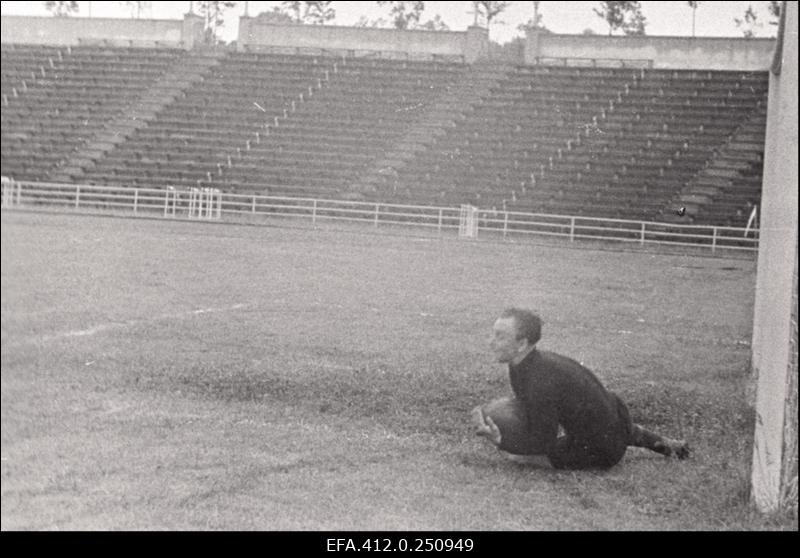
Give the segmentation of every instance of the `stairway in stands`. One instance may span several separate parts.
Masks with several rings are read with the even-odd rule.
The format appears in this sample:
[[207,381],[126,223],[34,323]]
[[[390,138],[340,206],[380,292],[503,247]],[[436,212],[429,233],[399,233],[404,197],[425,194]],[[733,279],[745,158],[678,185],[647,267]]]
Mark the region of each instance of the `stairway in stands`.
[[277,118],[283,118],[300,95],[317,86],[333,66],[327,58],[240,52],[227,52],[219,62],[211,66],[199,82],[181,92],[179,96],[156,112],[154,120],[146,126],[134,130],[130,137],[107,154],[86,176],[90,183],[134,186],[177,187],[217,186],[223,171],[232,165],[250,143],[255,145]]
[[210,69],[218,64],[224,53],[212,50],[204,50],[198,49],[176,59],[172,63],[138,98],[134,99],[124,108],[123,112],[113,117],[83,145],[63,159],[48,178],[53,181],[64,182],[82,182],[86,177],[86,171],[97,167],[97,162],[118,145],[127,141],[134,131],[144,127],[155,120],[157,114],[169,104],[201,80]]
[[519,66],[493,85],[490,92],[464,119],[459,121],[399,174],[397,181],[398,198],[408,200],[423,199],[430,203],[447,204],[469,203],[480,207],[500,209],[530,189],[532,176],[551,164],[553,159],[572,142],[579,143],[586,124],[618,95],[629,78],[613,75],[602,70],[536,66]]
[[[661,220],[664,211],[734,131],[738,124],[765,103],[767,82],[765,73],[668,70],[641,70],[619,96],[586,124],[592,132],[579,144],[562,151],[552,164],[542,169],[525,197],[509,206],[517,210],[624,218]],[[616,74],[626,75],[628,71],[610,70]]]
[[[419,110],[414,123],[396,142],[386,149],[385,154],[375,160],[354,186],[354,190],[362,194],[369,199],[398,201],[398,178],[400,173],[422,153],[432,148],[438,139],[468,117],[498,83],[502,79],[513,70],[513,66],[487,62],[476,62],[461,74],[459,79],[433,102]],[[420,199],[416,197],[410,201],[420,203]]]
[[411,130],[416,126],[428,106],[432,105],[457,83],[467,68],[464,64],[363,58],[332,59],[328,63],[332,69],[311,96],[295,102],[278,123],[270,128],[269,134],[240,148],[232,162],[211,179],[208,185],[238,192],[362,199],[364,194],[354,185]]
[[[706,164],[670,203],[664,212],[664,220],[670,222],[723,225],[741,227],[745,226],[753,208],[760,200],[766,126],[766,106],[762,105],[755,110],[746,121],[742,123]],[[683,207],[682,216],[672,210],[676,207]]]
[[49,180],[60,171],[67,161],[111,121],[124,115],[131,105],[184,54],[183,50],[159,48],[128,48],[97,46],[52,47],[11,45],[4,44],[2,69],[4,104],[2,115],[2,157],[4,174],[22,180]]

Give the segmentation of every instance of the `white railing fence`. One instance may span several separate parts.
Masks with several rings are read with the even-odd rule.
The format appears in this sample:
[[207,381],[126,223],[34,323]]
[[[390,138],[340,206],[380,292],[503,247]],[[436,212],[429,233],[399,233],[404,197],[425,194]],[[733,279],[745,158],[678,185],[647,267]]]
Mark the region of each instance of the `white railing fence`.
[[[390,225],[426,227],[440,232],[464,228],[464,215],[461,207],[444,207],[336,200],[225,193],[215,189],[175,188],[160,189],[14,181],[3,182],[2,208],[38,208],[59,207],[96,213],[118,213],[198,220],[295,218],[310,220],[312,224],[325,220],[368,222],[373,226]],[[588,239],[617,241],[641,244],[665,244],[708,248],[713,252],[720,249],[746,251],[756,251],[758,247],[758,230],[730,227],[676,224],[563,215],[526,213],[498,210],[476,209],[474,216],[478,224],[470,238],[483,235],[505,238],[531,236],[563,237],[572,241]]]

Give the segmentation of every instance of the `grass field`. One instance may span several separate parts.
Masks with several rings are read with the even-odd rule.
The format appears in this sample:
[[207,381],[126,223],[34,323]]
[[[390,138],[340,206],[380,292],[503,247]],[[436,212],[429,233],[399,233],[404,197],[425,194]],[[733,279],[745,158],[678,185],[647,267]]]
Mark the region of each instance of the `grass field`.
[[[513,530],[590,530],[797,529],[792,518],[757,516],[746,503],[754,416],[744,402],[755,279],[755,260],[709,258],[411,236],[61,215],[2,213],[2,529]],[[629,449],[622,463],[606,472],[558,472],[534,469],[509,461],[471,434],[466,418],[474,405],[509,392],[506,368],[492,361],[487,344],[493,318],[509,304],[538,309],[546,323],[541,346],[582,360],[628,402],[635,420],[666,434],[690,440],[694,458],[680,463],[640,449]]]

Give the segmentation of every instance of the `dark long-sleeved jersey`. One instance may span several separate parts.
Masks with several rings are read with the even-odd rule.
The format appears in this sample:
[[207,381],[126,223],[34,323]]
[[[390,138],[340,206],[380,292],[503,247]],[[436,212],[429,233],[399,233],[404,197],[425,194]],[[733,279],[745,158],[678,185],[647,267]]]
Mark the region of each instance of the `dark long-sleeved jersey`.
[[624,445],[626,426],[621,419],[616,396],[607,391],[595,375],[576,361],[551,352],[534,349],[517,366],[509,365],[511,387],[515,395],[526,407],[532,453],[552,455],[555,449],[559,424],[563,428],[567,436],[584,447],[601,449],[618,447],[621,441]]

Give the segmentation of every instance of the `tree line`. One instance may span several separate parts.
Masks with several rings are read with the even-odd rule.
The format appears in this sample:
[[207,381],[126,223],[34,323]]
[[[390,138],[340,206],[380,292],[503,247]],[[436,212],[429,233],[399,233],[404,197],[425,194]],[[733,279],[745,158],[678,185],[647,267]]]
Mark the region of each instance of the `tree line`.
[[[386,11],[384,16],[372,20],[363,15],[355,25],[359,27],[390,28],[405,30],[430,30],[435,31],[450,30],[439,14],[432,18],[424,19],[425,1],[376,1],[377,5]],[[278,6],[255,16],[272,23],[322,25],[332,22],[337,15],[332,1],[284,1]],[[608,25],[608,34],[645,35],[647,23],[639,1],[601,1],[592,11]],[[249,2],[221,1],[189,1],[189,11],[204,18],[206,41],[210,43],[219,43],[219,32],[230,9],[242,5],[248,15]],[[474,17],[473,24],[491,29],[491,25],[513,3],[509,1],[484,1],[471,1],[471,13]],[[750,3],[741,18],[734,18],[734,22],[745,38],[752,38],[763,25]],[[77,1],[56,1],[50,0],[43,3],[53,16],[64,17],[77,14],[80,8]],[[541,1],[532,1],[532,17],[516,28],[520,31],[532,31],[549,32],[539,11]],[[140,18],[152,9],[152,2],[136,1],[116,2],[130,12],[132,17]],[[769,19],[767,23],[776,26],[780,16],[782,2],[770,1],[768,5]],[[702,4],[711,4],[711,2],[687,1],[686,5],[692,12],[692,37],[694,37],[696,13]],[[592,29],[586,29],[583,34],[593,34]]]

